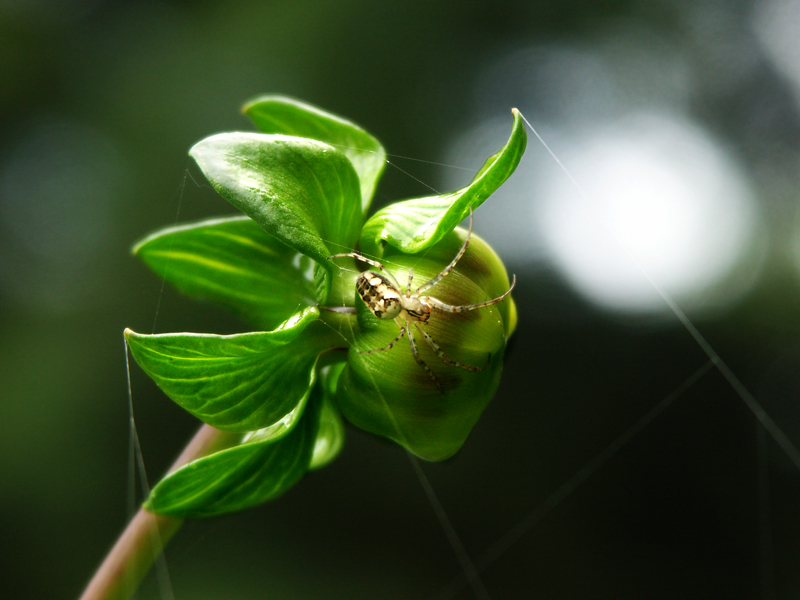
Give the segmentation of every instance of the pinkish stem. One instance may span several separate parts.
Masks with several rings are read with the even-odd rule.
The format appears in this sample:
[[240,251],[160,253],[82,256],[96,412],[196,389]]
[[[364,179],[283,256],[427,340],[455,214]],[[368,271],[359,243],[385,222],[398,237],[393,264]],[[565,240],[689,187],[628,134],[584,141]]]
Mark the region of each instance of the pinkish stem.
[[[141,508],[130,522],[109,553],[82,594],[79,600],[127,600],[134,593],[142,579],[146,574],[169,540],[177,531],[183,522],[182,518],[153,514]],[[168,471],[171,472],[194,460],[234,445],[241,439],[241,434],[224,432],[204,424],[195,435]]]

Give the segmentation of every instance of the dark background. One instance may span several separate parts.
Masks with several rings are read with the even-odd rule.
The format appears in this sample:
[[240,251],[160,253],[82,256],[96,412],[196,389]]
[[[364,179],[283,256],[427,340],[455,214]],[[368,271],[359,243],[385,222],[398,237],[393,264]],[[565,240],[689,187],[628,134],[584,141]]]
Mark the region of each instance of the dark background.
[[[797,2],[650,0],[646,1],[378,2],[374,0],[242,2],[1,0],[0,5],[0,496],[0,597],[75,599],[127,520],[129,426],[123,329],[230,333],[248,328],[221,311],[186,300],[163,285],[128,253],[133,241],[161,226],[234,212],[207,187],[186,154],[193,143],[215,132],[252,128],[239,111],[241,103],[262,92],[292,95],[352,119],[380,138],[390,154],[474,169],[507,138],[513,104],[554,142],[601,122],[620,122],[643,107],[676,112],[710,134],[748,184],[759,225],[736,258],[749,283],[736,287],[736,276],[677,296],[700,331],[795,445],[800,445],[800,339],[798,206],[800,76],[786,65],[799,62]],[[458,456],[444,463],[421,465],[468,554],[482,566],[481,580],[491,598],[796,598],[800,592],[800,473],[716,369],[688,381],[709,359],[661,301],[641,311],[602,305],[575,288],[547,253],[525,250],[539,234],[525,227],[528,208],[542,202],[530,174],[564,175],[531,134],[527,154],[509,186],[476,214],[476,231],[495,243],[520,281],[515,296],[521,316],[497,396]],[[349,427],[346,448],[332,465],[308,476],[280,500],[240,514],[186,524],[166,552],[175,598],[476,598],[458,579],[463,572],[407,455],[396,446]],[[133,404],[149,478],[154,482],[198,426],[132,365]],[[388,168],[375,203],[428,193],[417,180],[448,190],[470,178],[464,171],[392,157]],[[675,401],[599,467],[590,461],[681,385]],[[577,476],[582,483],[557,503],[547,499]],[[139,598],[161,598],[154,576],[145,582]],[[503,551],[484,560],[487,550],[504,538]],[[596,87],[593,78],[604,68],[606,87]]]

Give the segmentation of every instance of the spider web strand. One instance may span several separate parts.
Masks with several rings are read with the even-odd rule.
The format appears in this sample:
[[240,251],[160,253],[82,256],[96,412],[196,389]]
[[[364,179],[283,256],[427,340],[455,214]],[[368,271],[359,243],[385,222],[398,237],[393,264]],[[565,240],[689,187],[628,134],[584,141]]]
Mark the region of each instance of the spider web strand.
[[[496,561],[518,541],[528,533],[539,521],[592,476],[606,463],[625,447],[630,441],[651,423],[710,370],[714,367],[714,363],[709,360],[635,423],[630,427],[587,463],[505,534],[495,542],[474,562],[479,572],[487,568]],[[467,582],[461,574],[440,591],[434,600],[451,600]]]
[[[125,359],[127,375],[128,401],[131,444],[129,448],[134,454],[138,468],[142,491],[145,498],[149,497],[150,491],[148,480],[133,410],[132,391],[128,339],[124,339],[125,349]],[[150,529],[151,543],[156,554],[155,562],[156,574],[161,598],[167,600],[175,600],[167,563],[163,550],[164,546],[158,526],[154,525]],[[135,497],[135,470],[129,482],[130,487],[129,500]],[[133,463],[133,456],[129,462]]]
[[757,400],[737,377],[674,300],[655,281],[636,257],[631,249],[622,239],[616,230],[600,212],[587,193],[526,118],[520,113],[523,120],[583,198],[614,236],[621,247],[644,277],[723,376],[734,391],[792,462],[800,471],[800,451],[771,417],[767,413]]

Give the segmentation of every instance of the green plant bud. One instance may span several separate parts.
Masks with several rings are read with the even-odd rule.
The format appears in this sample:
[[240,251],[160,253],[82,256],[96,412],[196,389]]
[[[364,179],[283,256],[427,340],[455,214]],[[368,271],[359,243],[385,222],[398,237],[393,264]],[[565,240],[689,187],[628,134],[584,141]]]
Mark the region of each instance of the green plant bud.
[[[439,347],[448,360],[479,369],[475,372],[444,362],[413,324],[400,321],[414,336],[421,360],[428,366],[429,372],[416,361],[408,339],[398,340],[391,349],[382,350],[401,332],[395,320],[377,318],[359,298],[356,303],[360,331],[349,351],[348,363],[340,378],[336,401],[347,419],[360,428],[392,439],[423,459],[434,461],[449,458],[459,449],[497,389],[507,340],[516,325],[516,310],[512,298],[508,296],[500,302],[473,310],[455,313],[434,309],[428,322],[418,324]],[[421,295],[432,297],[453,306],[472,305],[499,297],[509,289],[509,278],[500,259],[487,243],[473,234],[466,252],[446,277]],[[468,234],[459,227],[427,251],[416,254],[405,254],[387,245],[381,260],[384,269],[391,273],[405,292],[409,269],[413,269],[411,293],[441,272],[456,256]]]

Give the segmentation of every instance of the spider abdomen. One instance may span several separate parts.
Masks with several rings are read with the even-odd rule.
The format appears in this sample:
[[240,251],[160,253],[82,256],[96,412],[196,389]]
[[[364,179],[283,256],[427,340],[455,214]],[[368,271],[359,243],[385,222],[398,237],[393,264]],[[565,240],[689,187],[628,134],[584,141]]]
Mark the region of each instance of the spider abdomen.
[[365,271],[358,276],[356,284],[358,293],[371,312],[379,319],[392,319],[398,316],[402,310],[401,294],[391,283],[388,279],[381,274],[371,271]]

